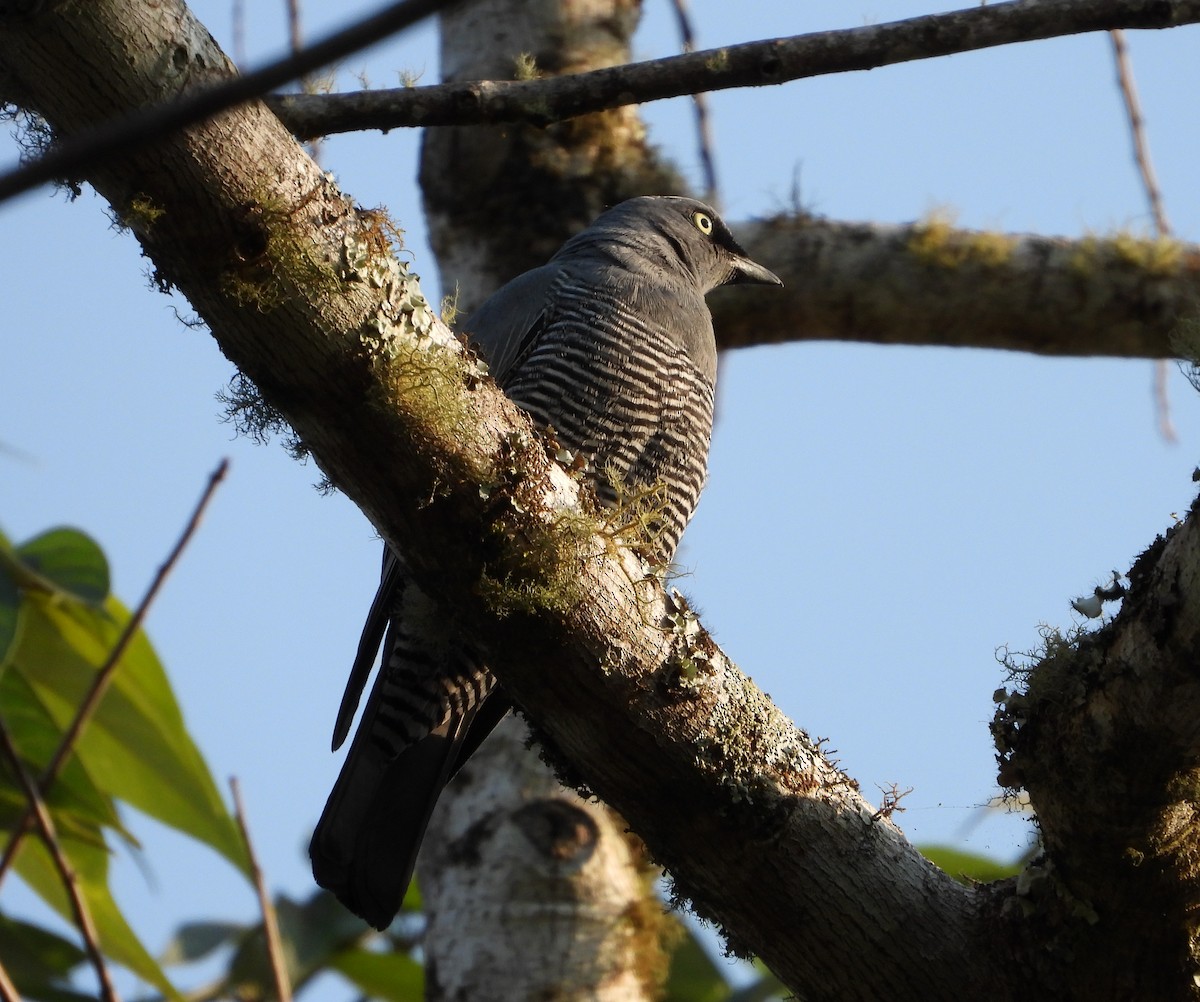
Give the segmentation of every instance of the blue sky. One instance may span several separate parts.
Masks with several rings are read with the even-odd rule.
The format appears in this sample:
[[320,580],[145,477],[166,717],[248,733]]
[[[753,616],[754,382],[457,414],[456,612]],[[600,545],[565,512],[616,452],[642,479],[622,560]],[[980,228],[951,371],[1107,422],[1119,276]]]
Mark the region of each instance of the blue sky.
[[[1171,366],[1170,397],[1179,443],[1158,436],[1149,361],[1053,360],[1000,352],[818,344],[751,349],[725,357],[708,488],[680,555],[691,573],[683,583],[726,651],[810,734],[823,736],[870,796],[880,784],[914,788],[896,819],[917,843],[946,842],[1009,859],[1029,836],[1023,820],[979,812],[997,789],[988,725],[992,692],[1005,681],[995,650],[1034,648],[1040,622],[1065,627],[1076,621],[1068,602],[1120,570],[1190,503],[1200,412],[1195,393]],[[44,190],[4,206],[5,391],[0,396],[0,441],[20,452],[0,454],[0,527],[18,540],[60,523],[86,528],[108,551],[119,595],[134,603],[168,550],[208,475],[223,455],[233,459],[229,479],[147,623],[193,732],[219,780],[238,775],[269,884],[300,898],[312,889],[303,847],[339,765],[327,746],[338,699],[378,570],[373,529],[346,498],[319,496],[316,470],[234,436],[214,398],[233,371],[209,338],[174,319],[187,305],[152,291],[134,239],[111,229],[101,201],[89,192],[73,204]],[[1067,236],[1150,227],[1106,36],[1093,34],[712,97],[724,216],[732,224],[788,206],[795,176],[806,207],[833,218],[901,222],[949,209],[962,225]],[[1200,135],[1192,96],[1200,91],[1199,28],[1128,36],[1154,158],[1173,228],[1185,240],[1200,238],[1200,205],[1193,196]],[[200,917],[252,920],[256,904],[241,878],[214,855],[136,817],[146,859],[115,862],[117,896],[155,951],[181,920]],[[363,205],[385,204],[404,228],[429,293],[437,289],[420,213],[415,133],[337,137],[322,146],[322,162]],[[701,47],[900,18],[939,9],[906,2],[744,2],[731,20],[726,3],[693,0]],[[436,80],[436,39],[428,28],[345,62],[339,84],[391,86],[405,69]],[[673,100],[646,108],[653,136],[700,185],[689,104]],[[251,63],[279,52],[285,38],[280,5],[253,5],[247,32]],[[672,53],[678,44],[667,4],[651,3],[635,50],[639,59]],[[368,4],[308,0],[305,30],[314,38]],[[229,4],[203,1],[192,7],[223,45],[231,39]],[[29,897],[14,882],[3,886],[3,908],[21,912]],[[323,997],[345,997],[331,982]]]

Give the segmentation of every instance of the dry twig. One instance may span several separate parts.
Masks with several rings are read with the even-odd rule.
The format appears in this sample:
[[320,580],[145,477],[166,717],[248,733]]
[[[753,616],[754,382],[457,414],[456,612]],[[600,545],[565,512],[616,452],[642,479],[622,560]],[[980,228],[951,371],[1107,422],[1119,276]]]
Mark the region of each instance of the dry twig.
[[277,916],[266,889],[262,871],[259,865],[250,835],[244,807],[237,778],[232,776],[229,781],[234,803],[235,815],[246,849],[263,919],[266,947],[276,987],[279,1002],[291,1002],[292,994],[278,926]]
[[43,839],[62,881],[70,902],[76,925],[83,939],[85,950],[98,978],[102,998],[107,1002],[121,1002],[113,984],[100,948],[98,933],[73,866],[67,858],[58,839],[52,818],[35,781],[25,768],[4,724],[0,720],[0,749],[24,791]]
[[[1145,133],[1145,125],[1135,84],[1124,31],[1118,29],[1109,32],[1114,52],[1119,84],[1128,118],[1134,150],[1134,156],[1152,213],[1156,237],[1170,238],[1171,228],[1167,218],[1161,193],[1153,166]],[[1168,389],[1168,369],[1166,360],[1160,358],[1155,365],[1155,398],[1161,436],[1173,443],[1177,438],[1172,419]]]
[[[704,175],[704,200],[720,209],[709,103],[705,92],[696,92],[692,97],[698,136],[698,153]],[[686,0],[672,0],[682,41],[681,52],[690,53],[695,51],[695,37]]]

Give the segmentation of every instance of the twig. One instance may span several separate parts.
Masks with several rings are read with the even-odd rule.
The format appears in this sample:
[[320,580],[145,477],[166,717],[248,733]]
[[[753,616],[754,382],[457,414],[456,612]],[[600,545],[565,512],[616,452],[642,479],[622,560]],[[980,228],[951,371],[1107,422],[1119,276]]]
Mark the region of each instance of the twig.
[[54,148],[30,164],[0,176],[0,202],[47,182],[78,174],[84,167],[97,164],[119,154],[124,155],[168,133],[187,127],[244,102],[258,98],[266,92],[386,38],[448,6],[453,0],[401,0],[305,49],[241,76],[234,76],[217,85],[192,91],[170,102],[154,106],[117,120],[104,122],[62,139]]
[[58,871],[70,901],[76,924],[84,941],[84,947],[98,978],[102,998],[108,1002],[120,1002],[100,949],[98,933],[80,886],[77,874],[67,858],[58,840],[53,821],[35,781],[25,768],[2,720],[0,720],[0,748],[15,776],[23,789],[44,841]]
[[1145,123],[1141,111],[1123,30],[1109,31],[1118,73],[1118,82],[1124,100],[1134,148],[1134,155],[1153,216],[1156,234],[1161,237],[1171,236],[1171,228],[1167,219],[1160,190],[1151,159],[1145,133]]
[[[709,104],[705,92],[696,92],[692,97],[698,137],[698,153],[705,179],[704,190],[705,200],[719,209],[718,185],[716,172]],[[682,41],[682,51],[687,54],[695,51],[695,37],[686,0],[673,0],[672,4],[676,17]]]
[[[38,780],[39,793],[44,797],[57,777],[82,732],[104,695],[126,649],[136,634],[169,574],[173,569],[198,527],[204,512],[228,470],[228,459],[223,459],[211,475],[208,483],[181,534],[157,573],[103,665],[99,669],[88,692],[53,755]],[[0,860],[0,882],[11,867],[23,839],[33,823],[33,811],[28,809],[13,827],[11,837]]]
[[0,963],[0,1002],[21,1002],[20,996],[16,988],[2,963]]
[[239,67],[244,66],[246,59],[245,34],[245,0],[233,0],[232,13],[232,55],[234,63]]
[[767,85],[1060,36],[1119,28],[1166,28],[1200,21],[1200,0],[1021,0],[880,24],[742,44],[571,75],[524,81],[469,81],[421,87],[327,95],[279,95],[266,98],[267,105],[302,139],[339,132],[417,126],[485,124],[519,121],[545,125],[590,112],[716,90]]
[[[1118,82],[1123,98],[1134,148],[1134,156],[1152,213],[1156,237],[1170,238],[1171,230],[1151,158],[1142,115],[1125,38],[1123,30],[1112,30],[1110,34],[1118,76]],[[1172,420],[1168,386],[1168,371],[1166,359],[1158,359],[1155,366],[1155,397],[1160,433],[1170,443],[1178,440]]]
[[276,986],[279,1002],[291,1002],[292,994],[275,910],[266,890],[262,871],[259,865],[250,835],[237,777],[230,777],[229,782],[234,802],[235,815],[247,852],[263,918],[266,946]]

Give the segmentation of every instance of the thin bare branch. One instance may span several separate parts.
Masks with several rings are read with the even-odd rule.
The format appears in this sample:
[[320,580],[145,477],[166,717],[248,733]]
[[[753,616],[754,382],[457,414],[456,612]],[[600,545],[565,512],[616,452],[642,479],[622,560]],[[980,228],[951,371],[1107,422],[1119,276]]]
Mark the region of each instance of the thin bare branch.
[[[1118,75],[1118,85],[1123,97],[1133,143],[1135,159],[1153,216],[1155,232],[1159,238],[1169,238],[1171,231],[1151,158],[1138,96],[1124,31],[1116,30],[1110,32]],[[1168,382],[1169,371],[1165,360],[1159,359],[1155,366],[1155,398],[1160,434],[1170,443],[1178,440],[1171,416]]]
[[1156,234],[1163,237],[1170,236],[1171,228],[1167,218],[1161,193],[1151,158],[1145,132],[1145,122],[1142,114],[1124,33],[1120,30],[1114,30],[1110,32],[1118,74],[1118,81],[1125,105],[1133,143],[1135,159],[1153,216]]
[[1200,21],[1200,0],[1017,0],[882,24],[742,44],[579,74],[527,81],[467,81],[426,87],[315,96],[295,95],[268,97],[268,104],[299,138],[370,128],[481,124],[520,121],[548,124],[590,112],[715,90],[778,84],[792,80],[877,67],[1032,40],[1117,28],[1167,28]]
[[20,996],[8,973],[1,962],[0,964],[0,1002],[21,1002]]
[[36,782],[26,769],[4,723],[0,719],[0,749],[25,793],[31,811],[61,879],[70,901],[75,923],[84,941],[84,947],[98,979],[101,997],[106,1002],[120,1002],[120,998],[114,986],[100,948],[98,933],[73,866],[66,857],[58,838],[52,818]]
[[[75,716],[38,780],[40,796],[45,796],[60,773],[84,728],[92,717],[111,681],[125,651],[144,621],[152,604],[192,538],[213,495],[227,473],[229,460],[223,459],[214,471],[182,532],[142,598],[105,662],[97,672],[91,688],[77,710]],[[22,841],[32,825],[34,818],[30,808],[14,826],[12,836],[0,858],[0,882],[10,869]]]
[[211,117],[220,112],[259,97],[266,92],[316,70],[344,56],[374,44],[437,12],[455,0],[401,0],[305,49],[241,76],[234,76],[215,86],[201,88],[178,100],[153,106],[120,119],[100,124],[72,136],[63,138],[48,153],[26,166],[0,176],[0,202],[48,182],[75,176],[87,166],[102,163],[117,155],[125,155],[165,135]]
[[[698,153],[704,176],[704,200],[720,209],[709,103],[705,93],[697,92],[692,97],[698,137]],[[673,0],[672,4],[681,36],[683,53],[695,52],[695,36],[686,0]]]
[[264,877],[253,846],[239,784],[237,777],[230,777],[229,783],[234,803],[235,815],[248,857],[263,919],[266,946],[279,1002],[291,1002],[292,994],[276,913],[265,886]]

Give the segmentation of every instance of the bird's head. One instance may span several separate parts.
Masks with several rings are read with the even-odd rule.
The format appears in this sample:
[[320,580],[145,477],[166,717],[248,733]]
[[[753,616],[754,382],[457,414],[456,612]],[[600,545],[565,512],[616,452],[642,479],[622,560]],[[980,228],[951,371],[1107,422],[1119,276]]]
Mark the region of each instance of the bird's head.
[[721,285],[741,283],[782,285],[781,280],[766,268],[752,260],[737,242],[728,227],[713,208],[696,199],[674,196],[641,196],[624,201],[602,214],[580,235],[597,244],[606,244],[639,254],[647,267],[662,267],[687,276],[705,293]]

